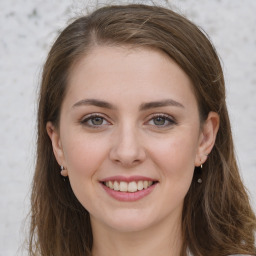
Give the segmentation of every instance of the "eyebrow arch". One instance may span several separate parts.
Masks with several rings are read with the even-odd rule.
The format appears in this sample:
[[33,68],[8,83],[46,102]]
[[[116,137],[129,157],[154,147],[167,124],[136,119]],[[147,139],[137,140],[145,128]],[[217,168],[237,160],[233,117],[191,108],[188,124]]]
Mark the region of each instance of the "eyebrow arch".
[[166,100],[151,102],[147,103],[143,103],[140,107],[140,111],[144,111],[152,108],[163,107],[168,106],[172,106],[184,108],[184,107],[185,106],[180,103],[174,100],[170,99],[166,99]]
[[71,107],[73,108],[81,106],[90,105],[91,105],[103,108],[112,109],[114,109],[114,106],[111,104],[105,101],[94,99],[84,99],[82,100],[81,100],[76,103]]

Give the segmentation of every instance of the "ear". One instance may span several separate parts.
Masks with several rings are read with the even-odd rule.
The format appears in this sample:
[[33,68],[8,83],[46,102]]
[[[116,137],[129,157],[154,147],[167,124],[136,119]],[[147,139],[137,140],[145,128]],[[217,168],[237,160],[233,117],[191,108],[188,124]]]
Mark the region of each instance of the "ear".
[[219,115],[215,112],[209,112],[208,116],[206,120],[202,125],[201,131],[200,132],[198,148],[195,161],[195,166],[199,166],[203,164],[207,159],[207,157],[210,153],[215,143],[216,138],[219,127]]
[[63,166],[63,168],[61,170],[61,175],[66,176],[68,176],[68,172],[67,171],[64,167],[65,165],[66,167],[64,153],[63,151],[59,133],[58,129],[51,123],[53,122],[47,122],[46,127],[47,132],[51,140],[54,154],[57,161],[60,166]]

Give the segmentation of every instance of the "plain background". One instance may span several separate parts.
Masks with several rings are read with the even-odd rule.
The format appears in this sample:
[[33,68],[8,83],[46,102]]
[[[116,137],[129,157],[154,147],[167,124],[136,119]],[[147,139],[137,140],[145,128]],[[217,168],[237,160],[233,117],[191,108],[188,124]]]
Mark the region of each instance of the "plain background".
[[[86,12],[89,3],[85,0],[0,0],[0,256],[22,255],[21,246],[26,234],[26,226],[25,218],[29,210],[30,187],[32,178],[35,158],[36,118],[37,94],[42,66],[52,43],[61,29],[65,27],[72,18]],[[255,172],[256,166],[256,53],[256,0],[251,0],[175,0],[169,1],[174,9],[184,14],[208,33],[221,57],[226,80],[227,92],[227,102],[230,113],[235,145],[242,177],[249,191],[253,205],[256,206],[256,176]],[[94,8],[97,1],[90,1],[89,7]],[[165,0],[156,2],[164,5]],[[129,1],[115,1],[119,3],[126,3]],[[143,3],[149,3],[152,1],[139,1]],[[109,3],[114,1],[100,1]]]

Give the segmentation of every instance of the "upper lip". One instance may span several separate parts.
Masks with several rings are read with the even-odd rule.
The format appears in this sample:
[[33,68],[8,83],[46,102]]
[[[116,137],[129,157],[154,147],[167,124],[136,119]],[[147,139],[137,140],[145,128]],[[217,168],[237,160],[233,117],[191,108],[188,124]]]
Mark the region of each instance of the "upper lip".
[[128,182],[137,181],[156,181],[158,180],[149,177],[141,176],[135,175],[137,176],[132,176],[126,177],[128,176],[123,176],[117,175],[119,176],[113,176],[105,178],[101,180],[100,181],[100,182],[117,181],[121,182],[122,181]]

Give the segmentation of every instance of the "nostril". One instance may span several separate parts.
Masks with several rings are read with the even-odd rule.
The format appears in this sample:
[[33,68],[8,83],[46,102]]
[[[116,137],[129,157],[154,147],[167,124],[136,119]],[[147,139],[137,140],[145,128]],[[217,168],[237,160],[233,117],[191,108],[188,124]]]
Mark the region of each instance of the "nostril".
[[139,141],[137,135],[133,134],[134,135],[129,134],[132,132],[128,131],[125,133],[121,133],[123,134],[122,138],[114,143],[109,153],[109,156],[112,161],[116,163],[121,164],[124,166],[133,166],[138,164],[142,162],[146,157],[146,155],[145,150],[143,146]]
[[115,163],[120,165],[124,167],[129,167],[127,168],[132,167],[133,167],[141,163],[141,160],[133,160],[125,159],[119,160],[118,159],[114,160]]

